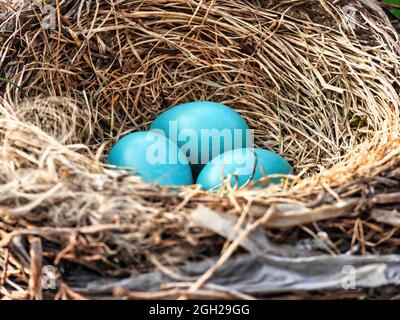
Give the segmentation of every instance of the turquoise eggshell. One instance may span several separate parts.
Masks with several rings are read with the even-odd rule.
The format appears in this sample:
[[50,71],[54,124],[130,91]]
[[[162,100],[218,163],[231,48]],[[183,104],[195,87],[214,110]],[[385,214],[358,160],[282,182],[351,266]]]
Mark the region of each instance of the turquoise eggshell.
[[253,137],[245,120],[235,111],[229,107],[220,103],[203,101],[186,103],[176,106],[164,112],[156,118],[149,129],[165,132],[166,136],[178,144],[190,161],[195,177],[201,170],[211,159],[220,154],[233,149],[240,148],[253,147]]
[[[276,174],[289,175],[293,174],[293,170],[290,164],[281,156],[273,152],[256,148],[247,148],[243,149],[238,149],[229,151],[214,158],[201,172],[197,180],[197,184],[201,185],[204,189],[209,190],[219,186],[230,175],[234,175],[238,178],[232,177],[231,183],[233,187],[237,182],[239,187],[243,186],[250,179],[254,171],[253,181],[258,180],[264,176],[272,175]],[[271,178],[270,183],[279,183],[281,178]],[[267,184],[260,187],[268,187],[268,182]]]
[[193,178],[189,162],[185,156],[175,143],[167,138],[163,135],[155,132],[150,131],[148,132],[137,132],[129,134],[120,139],[113,147],[110,152],[107,159],[108,163],[122,168],[132,169],[132,172],[140,176],[144,181],[157,183],[162,186],[177,186],[193,184]]

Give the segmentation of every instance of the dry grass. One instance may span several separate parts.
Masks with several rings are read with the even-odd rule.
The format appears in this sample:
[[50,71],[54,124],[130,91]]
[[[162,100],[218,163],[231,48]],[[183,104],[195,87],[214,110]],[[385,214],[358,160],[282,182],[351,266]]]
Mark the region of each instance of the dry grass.
[[[13,239],[42,239],[45,260],[57,265],[73,262],[105,275],[125,275],[131,272],[141,273],[161,266],[149,257],[156,256],[162,265],[174,266],[189,260],[218,255],[224,243],[210,231],[192,226],[189,213],[199,204],[251,222],[262,217],[273,204],[277,208],[265,227],[298,229],[297,225],[343,216],[358,215],[367,220],[372,209],[391,209],[400,203],[396,196],[390,203],[375,201],[376,197],[398,190],[400,182],[399,107],[400,69],[398,36],[385,19],[361,1],[217,1],[107,1],[61,1],[57,11],[57,28],[48,30],[40,25],[44,17],[39,7],[26,1],[13,1],[0,13],[0,90],[3,96],[0,108],[0,226],[2,251],[0,265],[11,286],[2,288],[1,294],[11,297],[17,287],[32,297],[40,296],[34,283],[28,284],[31,267],[24,262],[25,243],[15,244]],[[193,100],[214,100],[230,105],[244,116],[255,133],[257,145],[281,153],[294,165],[297,175],[282,185],[263,190],[239,190],[223,189],[220,194],[204,193],[194,186],[180,189],[176,192],[143,183],[137,177],[104,168],[102,162],[111,144],[125,133],[146,128],[156,115],[171,106]],[[363,239],[357,236],[354,241],[347,242],[334,252],[343,254]],[[65,297],[73,297],[73,291],[64,283]],[[375,229],[377,235],[385,234],[386,228]],[[330,240],[339,241],[343,235],[337,234]],[[279,234],[270,235],[279,243]]]

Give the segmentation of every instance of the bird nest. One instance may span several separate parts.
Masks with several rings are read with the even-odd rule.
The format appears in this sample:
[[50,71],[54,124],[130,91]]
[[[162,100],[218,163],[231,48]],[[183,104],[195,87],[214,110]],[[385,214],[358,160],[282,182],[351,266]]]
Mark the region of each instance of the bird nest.
[[[390,271],[400,266],[400,246],[399,219],[400,154],[399,43],[397,34],[375,1],[279,1],[231,0],[211,1],[184,0],[90,1],[14,1],[0,3],[0,91],[2,95],[0,106],[0,295],[6,299],[119,297],[142,298],[246,298],[274,296],[290,292],[298,298],[314,296],[317,289],[320,297],[369,297],[400,294],[395,290],[381,292],[379,288],[394,286],[400,282]],[[253,129],[256,145],[282,154],[294,167],[296,173],[281,184],[262,189],[224,187],[218,192],[204,192],[196,185],[173,189],[145,183],[137,176],[108,168],[104,163],[111,145],[125,133],[147,129],[154,118],[169,107],[186,101],[210,100],[224,103],[238,111]],[[350,292],[343,290],[337,275],[349,264],[357,271],[369,266],[368,281],[360,281],[358,287]],[[50,291],[42,285],[52,269],[55,285]],[[254,274],[263,271],[282,277],[253,279]],[[244,271],[237,277],[237,267]]]

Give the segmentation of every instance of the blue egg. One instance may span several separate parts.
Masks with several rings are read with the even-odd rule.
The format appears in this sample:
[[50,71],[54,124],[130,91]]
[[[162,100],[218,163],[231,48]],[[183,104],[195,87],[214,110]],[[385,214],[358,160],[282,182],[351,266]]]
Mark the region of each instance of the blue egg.
[[[229,151],[214,158],[201,172],[197,180],[197,184],[201,185],[204,189],[209,190],[217,187],[223,183],[229,175],[233,175],[230,181],[232,186],[236,184],[240,187],[244,185],[252,177],[251,181],[255,181],[265,176],[274,175],[289,175],[293,174],[293,170],[289,163],[284,158],[273,152],[256,148],[246,148],[244,149],[238,149]],[[256,185],[260,187],[267,187],[271,183],[279,183],[282,178],[272,178],[263,185]]]
[[251,147],[253,146],[253,137],[246,122],[237,112],[225,105],[213,102],[191,102],[176,106],[166,111],[157,117],[149,129],[158,130],[165,133],[167,137],[176,142],[181,149],[188,158],[192,166],[193,174],[196,176],[209,161],[220,154],[233,149]]
[[107,160],[109,164],[129,169],[134,173],[140,176],[144,181],[157,183],[162,186],[176,186],[193,184],[193,178],[189,162],[187,158],[174,142],[165,137],[165,135],[150,131],[148,132],[137,132],[127,135],[122,138],[115,144],[110,152]]

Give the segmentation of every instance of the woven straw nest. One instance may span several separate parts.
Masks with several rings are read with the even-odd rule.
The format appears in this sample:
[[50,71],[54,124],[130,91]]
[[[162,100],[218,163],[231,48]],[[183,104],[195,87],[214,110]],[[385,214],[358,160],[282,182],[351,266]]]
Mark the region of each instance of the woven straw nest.
[[[399,220],[394,217],[400,202],[398,191],[400,185],[399,90],[400,62],[398,36],[375,1],[250,1],[145,0],[131,1],[65,1],[44,6],[40,1],[10,1],[0,5],[0,91],[3,96],[0,105],[0,242],[1,296],[8,298],[43,298],[40,269],[43,264],[57,267],[58,298],[82,298],[68,281],[71,274],[79,279],[81,271],[110,278],[121,278],[157,270],[178,277],[176,266],[222,255],[220,262],[199,279],[186,280],[171,296],[183,294],[207,297],[244,297],[238,292],[219,290],[200,291],[231,255],[246,254],[240,246],[254,254],[255,249],[242,244],[254,231],[262,229],[272,243],[260,253],[275,249],[274,255],[303,255],[296,249],[301,241],[321,240],[316,253],[337,256],[350,252],[355,255],[396,253],[400,250]],[[167,107],[194,100],[211,100],[225,103],[238,111],[254,130],[257,146],[276,151],[285,156],[295,168],[295,174],[280,185],[261,190],[223,188],[219,193],[202,192],[196,185],[174,190],[143,183],[138,177],[105,167],[104,161],[111,144],[128,132],[147,129],[152,120]],[[129,292],[114,290],[114,294],[125,295]]]

